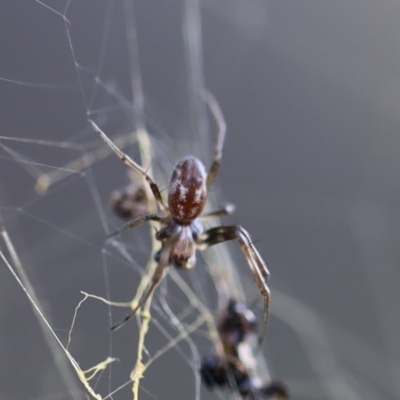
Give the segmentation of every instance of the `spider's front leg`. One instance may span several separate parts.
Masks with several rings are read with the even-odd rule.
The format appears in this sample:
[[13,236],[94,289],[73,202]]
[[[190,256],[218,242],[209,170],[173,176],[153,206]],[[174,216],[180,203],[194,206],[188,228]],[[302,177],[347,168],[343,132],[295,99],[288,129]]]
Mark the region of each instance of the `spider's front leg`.
[[168,210],[168,207],[164,203],[161,194],[157,185],[144,169],[131,158],[123,152],[116,146],[93,120],[89,119],[89,121],[94,129],[101,137],[104,141],[119,158],[122,162],[145,178],[151,189],[154,196],[160,207],[164,212]]
[[[198,247],[208,247],[223,242],[231,240],[237,240],[246,259],[264,300],[264,327],[266,326],[268,320],[270,293],[267,283],[270,275],[269,271],[261,256],[253,244],[247,231],[240,226],[223,226],[212,228],[204,232],[198,240]],[[262,339],[265,329],[265,327],[260,337]]]

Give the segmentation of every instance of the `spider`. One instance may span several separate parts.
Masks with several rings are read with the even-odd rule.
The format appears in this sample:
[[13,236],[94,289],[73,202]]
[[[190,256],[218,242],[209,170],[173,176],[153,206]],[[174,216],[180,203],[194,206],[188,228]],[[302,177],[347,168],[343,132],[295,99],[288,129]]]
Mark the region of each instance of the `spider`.
[[98,126],[93,120],[89,120],[94,129],[119,158],[126,165],[144,177],[149,185],[163,215],[147,214],[134,218],[113,234],[119,234],[142,224],[147,221],[154,221],[159,223],[161,228],[154,236],[163,244],[157,258],[157,266],[147,291],[143,296],[134,310],[119,323],[113,326],[112,330],[118,329],[134,316],[137,310],[143,306],[161,279],[165,268],[171,264],[179,268],[188,269],[195,265],[197,249],[202,250],[212,245],[231,240],[237,240],[264,299],[264,321],[266,326],[268,316],[270,292],[267,283],[269,276],[268,269],[254,245],[247,231],[238,225],[228,226],[219,226],[204,231],[200,219],[208,217],[227,215],[233,211],[233,206],[226,206],[224,209],[201,215],[207,199],[207,193],[218,171],[221,161],[226,129],[226,125],[222,113],[216,100],[210,93],[206,93],[205,99],[217,123],[217,136],[214,159],[208,172],[202,162],[193,156],[188,156],[178,163],[173,171],[168,190],[168,206],[164,203],[158,186],[142,167],[117,147]]
[[244,400],[260,400],[273,397],[282,400],[289,399],[288,391],[285,384],[279,381],[273,381],[264,386],[259,379],[248,371],[239,359],[227,359],[214,355],[205,358],[202,363],[200,371],[203,383],[210,389],[217,387],[223,388],[225,387],[240,394]]
[[132,180],[130,184],[121,190],[114,191],[111,196],[111,208],[115,215],[121,219],[126,221],[130,220],[138,215],[143,215],[148,213],[147,195],[144,187],[135,180]]
[[242,344],[247,344],[249,340],[256,330],[256,318],[253,312],[242,303],[231,298],[221,317],[218,326],[218,330],[224,351],[223,355],[214,355],[204,358],[201,365],[200,373],[204,384],[210,389],[217,387],[226,388],[238,393],[246,400],[259,400],[272,397],[280,399],[288,399],[288,392],[285,385],[278,381],[273,381],[264,386],[261,381],[252,369],[247,369],[241,359],[239,348]]
[[248,340],[252,335],[255,335],[257,328],[256,318],[255,314],[242,303],[230,298],[228,305],[224,311],[222,316],[218,324],[218,329],[219,335],[223,344],[225,353],[231,354],[237,357],[237,349],[240,344],[241,343]]

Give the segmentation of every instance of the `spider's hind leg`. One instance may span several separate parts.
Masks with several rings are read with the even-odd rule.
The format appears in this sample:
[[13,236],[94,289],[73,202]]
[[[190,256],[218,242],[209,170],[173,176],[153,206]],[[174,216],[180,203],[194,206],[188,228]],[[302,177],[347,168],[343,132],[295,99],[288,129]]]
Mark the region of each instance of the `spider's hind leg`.
[[264,300],[264,327],[260,336],[259,340],[261,343],[267,324],[269,311],[270,291],[267,284],[270,274],[268,269],[261,256],[253,244],[247,231],[240,226],[232,225],[234,226],[223,226],[212,228],[204,232],[197,244],[201,248],[210,246],[230,240],[237,240],[246,259]]

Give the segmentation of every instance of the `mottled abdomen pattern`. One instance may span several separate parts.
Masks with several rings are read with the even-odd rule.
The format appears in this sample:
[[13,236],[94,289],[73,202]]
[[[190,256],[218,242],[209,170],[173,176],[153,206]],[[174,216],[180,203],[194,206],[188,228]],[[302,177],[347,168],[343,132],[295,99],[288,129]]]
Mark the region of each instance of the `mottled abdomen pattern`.
[[174,220],[183,225],[188,225],[201,214],[205,204],[207,196],[206,179],[206,172],[204,166],[201,161],[194,157],[190,156],[182,160],[175,168],[172,175],[169,188],[169,192],[168,203],[171,214]]

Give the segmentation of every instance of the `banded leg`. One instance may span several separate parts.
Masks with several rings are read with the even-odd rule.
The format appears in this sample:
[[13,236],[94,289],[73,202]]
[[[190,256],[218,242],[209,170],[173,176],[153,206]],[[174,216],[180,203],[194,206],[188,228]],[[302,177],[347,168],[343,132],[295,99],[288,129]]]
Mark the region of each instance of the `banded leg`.
[[159,262],[157,266],[148,289],[147,290],[140,300],[137,306],[133,309],[131,313],[127,315],[124,319],[115,325],[111,327],[112,332],[120,328],[127,322],[134,317],[136,313],[147,301],[154,290],[161,280],[165,269],[169,264],[169,257],[172,244],[166,244],[162,249]]
[[209,91],[205,91],[204,95],[204,99],[208,106],[216,122],[217,126],[217,138],[214,153],[214,159],[207,176],[207,188],[210,187],[219,169],[222,156],[222,152],[225,138],[226,130],[226,123],[223,115],[218,103],[213,95]]
[[270,274],[268,269],[261,256],[253,244],[251,240],[250,236],[246,230],[239,226],[220,226],[205,231],[198,243],[199,247],[203,245],[210,246],[223,242],[231,240],[237,240],[244,255],[261,293],[264,299],[264,326],[258,340],[261,342],[265,332],[268,319],[269,310],[270,292],[267,284]]
[[90,119],[89,121],[96,132],[98,132],[107,145],[109,146],[120,159],[122,162],[145,178],[151,189],[153,194],[161,209],[164,211],[168,210],[168,207],[163,202],[161,194],[157,185],[144,169],[126,154],[119,149],[108,137],[94,121]]
[[149,221],[155,221],[160,222],[164,219],[160,217],[155,214],[146,214],[148,215],[141,216],[127,222],[126,224],[116,231],[107,236],[112,237],[119,234],[141,225],[143,223]]
[[203,219],[213,217],[217,217],[229,215],[233,213],[235,209],[235,206],[232,204],[226,204],[222,209],[214,211],[201,215],[200,218]]

